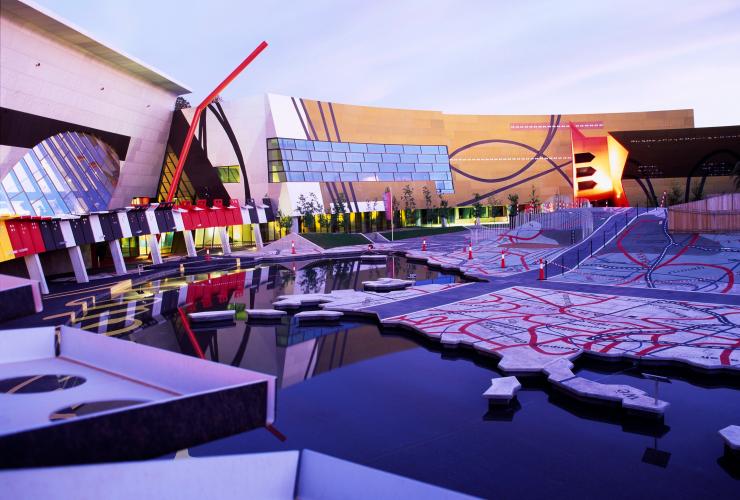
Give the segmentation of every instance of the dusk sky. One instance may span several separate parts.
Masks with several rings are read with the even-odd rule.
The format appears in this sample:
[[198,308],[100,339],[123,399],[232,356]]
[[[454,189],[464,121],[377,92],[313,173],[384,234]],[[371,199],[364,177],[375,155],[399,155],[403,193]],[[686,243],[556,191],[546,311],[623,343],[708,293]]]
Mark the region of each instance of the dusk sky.
[[532,114],[634,111],[693,108],[697,126],[740,124],[740,0],[507,1],[385,0],[341,2],[337,1],[139,0],[36,0],[40,4],[101,40],[143,61],[194,89],[187,99],[196,104],[225,77],[262,39],[271,45],[222,95],[226,99],[267,92],[362,105],[437,110],[452,113],[489,114]]

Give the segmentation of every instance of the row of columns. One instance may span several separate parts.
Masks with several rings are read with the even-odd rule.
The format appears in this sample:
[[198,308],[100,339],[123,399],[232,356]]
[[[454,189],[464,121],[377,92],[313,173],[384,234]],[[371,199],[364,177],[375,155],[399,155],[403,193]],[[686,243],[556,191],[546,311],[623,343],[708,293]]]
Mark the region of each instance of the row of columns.
[[[49,294],[49,289],[38,253],[24,256],[25,263],[30,279],[38,281],[41,294]],[[77,283],[89,283],[89,277],[80,246],[74,246],[67,249]],[[119,240],[111,240],[108,244],[114,265],[116,275],[122,276],[128,274]],[[148,241],[153,264],[157,265],[163,262],[156,234],[148,234]],[[187,229],[182,231],[184,238],[188,257],[196,257],[197,253],[192,231]],[[226,227],[218,227],[223,255],[231,255],[231,248]],[[263,242],[259,228],[259,224],[253,224],[254,230],[255,242],[258,249],[263,248]]]

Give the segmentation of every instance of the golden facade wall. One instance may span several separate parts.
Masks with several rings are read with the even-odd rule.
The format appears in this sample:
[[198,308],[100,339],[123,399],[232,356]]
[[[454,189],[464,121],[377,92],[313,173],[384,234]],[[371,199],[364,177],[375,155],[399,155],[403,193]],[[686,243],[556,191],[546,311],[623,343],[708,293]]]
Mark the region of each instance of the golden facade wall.
[[[315,139],[350,142],[372,142],[386,144],[414,144],[447,145],[450,155],[455,193],[447,196],[451,206],[470,204],[475,192],[486,198],[490,196],[505,202],[507,194],[517,193],[525,203],[534,185],[541,202],[556,195],[573,197],[573,167],[569,123],[574,121],[585,135],[605,137],[608,131],[681,128],[694,127],[693,110],[676,110],[645,112],[557,115],[456,115],[433,111],[408,110],[336,104],[302,99],[313,128],[309,132]],[[371,199],[384,190],[386,183],[353,182],[355,188]],[[412,182],[417,203],[420,207],[422,182]],[[400,192],[403,182],[397,182],[394,191]]]

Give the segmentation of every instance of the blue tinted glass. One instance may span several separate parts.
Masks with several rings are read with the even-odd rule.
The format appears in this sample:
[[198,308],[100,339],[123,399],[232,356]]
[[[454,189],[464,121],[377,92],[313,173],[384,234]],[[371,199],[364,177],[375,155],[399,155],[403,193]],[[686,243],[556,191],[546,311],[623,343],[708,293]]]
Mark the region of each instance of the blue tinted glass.
[[415,171],[415,164],[401,163],[397,165],[397,171],[400,172],[411,172]]
[[332,151],[332,147],[331,143],[324,141],[314,141],[314,149],[317,151]]
[[403,145],[403,152],[409,154],[420,154],[421,152],[421,147],[417,145]]
[[295,141],[294,139],[296,149],[303,150],[311,150],[314,148],[310,147],[309,148],[310,143],[309,141],[296,139]]
[[317,172],[304,172],[304,177],[306,181],[315,181],[319,182],[323,180],[322,175],[321,173]]
[[288,181],[304,181],[304,176],[302,172],[287,172],[286,176]]
[[291,152],[292,154],[292,159],[305,161],[310,160],[310,155],[308,151],[296,150],[295,150]]
[[417,155],[413,154],[401,154],[400,157],[400,162],[405,163],[415,163],[419,160],[418,159]]
[[438,148],[440,154],[444,154],[447,155],[448,153],[448,149],[446,145],[439,145]]
[[361,153],[347,153],[346,156],[346,160],[352,162],[361,162],[365,161],[364,155]]
[[444,180],[449,180],[447,177],[448,173],[437,172],[433,172],[428,175],[430,175],[430,179],[435,180],[443,181]]
[[394,181],[394,174],[392,173],[379,173],[378,172],[377,177],[379,181]]
[[353,152],[358,152],[363,153],[368,151],[368,148],[366,144],[349,143],[350,151]]
[[423,154],[418,156],[418,161],[421,163],[435,163],[436,159],[435,160],[435,155],[425,154]]
[[328,153],[324,152],[316,151],[311,151],[310,154],[311,160],[316,161],[327,161],[329,160]]
[[399,154],[404,152],[403,147],[402,145],[385,145],[386,152],[389,153],[394,153]]
[[347,143],[338,142],[334,142],[333,141],[332,146],[333,151],[338,152],[348,152],[349,150],[349,144]]
[[431,172],[432,170],[432,164],[426,163],[418,163],[420,164],[416,164],[416,171],[419,172]]
[[440,155],[436,155],[436,160],[438,163],[445,162],[445,163],[450,161],[448,156],[443,154],[438,154]]
[[351,173],[344,172],[340,173],[340,179],[343,181],[357,181],[358,177],[356,173]]
[[395,181],[410,181],[412,180],[411,173],[398,173],[394,174]]
[[365,181],[363,182],[373,181],[377,181],[377,179],[376,174],[372,173],[366,173],[362,172],[364,173],[359,174],[359,181]]
[[296,147],[295,140],[291,139],[287,139],[281,138],[278,140],[280,148],[288,148],[293,149]]
[[397,154],[383,154],[382,156],[383,162],[396,163],[400,162],[400,156]]
[[346,157],[345,153],[339,152],[329,152],[329,160],[331,161],[338,162],[342,162],[346,161]]
[[338,162],[326,162],[326,170],[328,171],[335,172],[339,172],[343,171],[343,164]]
[[370,162],[375,162],[377,163],[382,162],[382,155],[377,153],[365,153],[364,156],[365,161]]
[[433,169],[435,171],[442,171],[446,172],[449,171],[449,164],[447,163],[440,164],[438,163],[439,164],[434,164]]
[[421,147],[421,153],[424,154],[437,154],[439,151],[437,146],[423,145]]
[[419,172],[416,172],[412,173],[412,179],[421,181],[422,180],[430,180],[429,178],[429,174],[427,173]]
[[362,163],[361,166],[361,170],[364,172],[377,172],[379,171],[378,164],[376,163]]
[[309,162],[308,164],[308,168],[311,172],[312,171],[322,172],[326,170],[325,168],[325,164],[322,162]]
[[381,163],[380,165],[379,163],[379,168],[380,172],[396,172],[397,168],[395,163]]
[[439,191],[443,191],[443,193],[445,189],[444,185],[444,182],[440,181],[435,181],[435,185],[437,190]]
[[338,181],[339,179],[339,173],[331,172],[327,172],[323,174],[323,177],[324,181],[331,182]]
[[384,153],[386,152],[385,147],[384,145],[380,144],[368,144],[367,146],[368,152],[373,153]]
[[347,162],[343,164],[343,168],[345,172],[359,172],[360,170],[360,164],[358,163],[351,162]]
[[303,161],[290,161],[288,162],[289,170],[292,171],[306,171],[307,169],[307,163]]
[[444,181],[444,185],[446,190],[451,190],[453,189],[452,182],[450,181]]

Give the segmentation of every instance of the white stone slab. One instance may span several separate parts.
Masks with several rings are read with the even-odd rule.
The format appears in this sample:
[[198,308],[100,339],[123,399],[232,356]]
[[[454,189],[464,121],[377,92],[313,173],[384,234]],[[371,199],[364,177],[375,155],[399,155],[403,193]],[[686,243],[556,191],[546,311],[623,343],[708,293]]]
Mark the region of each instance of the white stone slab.
[[248,319],[275,319],[283,317],[287,315],[287,312],[283,310],[269,309],[246,309],[245,311]]
[[319,310],[317,311],[303,311],[295,315],[295,318],[300,322],[298,323],[309,321],[335,321],[339,319],[343,316],[343,313],[339,311],[323,310]]
[[491,386],[483,393],[483,397],[494,402],[510,402],[521,388],[521,384],[515,376],[508,376],[506,377],[495,378],[491,380]]
[[740,451],[740,426],[736,425],[730,425],[720,430],[719,433],[722,438],[727,446],[731,449],[736,451]]
[[235,316],[235,310],[221,310],[217,311],[206,311],[190,313],[188,315],[189,319],[193,322],[225,321],[233,320]]
[[402,290],[411,286],[415,283],[410,280],[406,280],[391,278],[382,278],[372,281],[363,281],[363,285],[364,289],[372,291],[391,291]]

